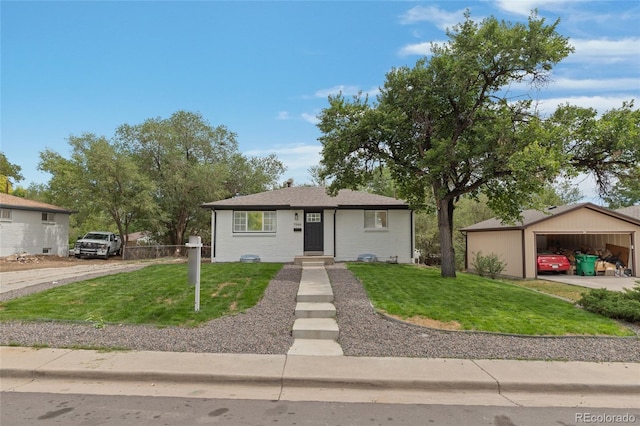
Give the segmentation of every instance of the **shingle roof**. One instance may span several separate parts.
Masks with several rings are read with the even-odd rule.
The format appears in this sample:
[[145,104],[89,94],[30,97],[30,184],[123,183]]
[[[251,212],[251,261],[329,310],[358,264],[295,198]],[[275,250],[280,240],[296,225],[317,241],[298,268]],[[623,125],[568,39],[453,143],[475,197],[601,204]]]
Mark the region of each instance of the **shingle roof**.
[[580,204],[567,205],[548,208],[544,211],[534,210],[526,210],[521,213],[522,217],[522,221],[512,224],[504,223],[498,218],[494,218],[483,221],[467,227],[463,228],[462,231],[481,231],[496,230],[519,229],[524,229],[536,223],[544,221],[556,216],[568,213],[582,208],[586,208],[639,225],[640,225],[640,219],[634,219],[633,217],[590,203],[578,203]]
[[245,208],[249,209],[270,208],[290,209],[297,208],[376,208],[409,209],[408,204],[402,200],[359,191],[354,191],[345,189],[340,191],[335,197],[328,195],[324,187],[290,187],[249,195],[236,197],[204,204],[200,207],[221,210],[228,209]]
[[640,219],[640,205],[635,205],[637,206],[632,206],[621,208],[616,210],[616,212],[632,217],[638,219]]
[[73,213],[73,211],[50,204],[15,196],[4,193],[0,193],[0,207],[19,210],[34,210],[46,212],[68,213],[69,214]]

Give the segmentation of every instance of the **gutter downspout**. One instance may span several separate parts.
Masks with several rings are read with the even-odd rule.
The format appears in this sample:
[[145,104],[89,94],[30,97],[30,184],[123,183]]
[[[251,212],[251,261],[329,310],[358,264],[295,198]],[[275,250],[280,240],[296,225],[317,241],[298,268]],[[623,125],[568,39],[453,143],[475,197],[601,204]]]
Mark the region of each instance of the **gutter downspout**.
[[468,243],[467,232],[465,231],[460,230],[459,232],[464,236],[465,241],[465,245],[464,262],[465,271],[467,271],[469,270],[468,265]]
[[214,208],[213,210],[212,208],[212,234],[213,232],[212,239],[211,261],[213,264],[216,256],[216,248],[217,224],[217,213]]
[[[526,273],[526,252],[525,233],[525,229],[522,229],[521,232],[522,253],[522,278],[525,279],[527,278]],[[537,270],[536,273],[535,278],[537,278]]]
[[415,211],[411,210],[410,215],[410,230],[411,240],[409,258],[412,259],[414,264],[415,264],[414,253],[415,255],[415,235],[414,216],[414,212]]
[[334,209],[333,214],[333,219],[334,217],[333,224],[333,237],[334,251],[333,255],[334,259],[335,260],[337,253],[337,243],[336,239],[337,235],[336,225],[337,219],[337,209]]

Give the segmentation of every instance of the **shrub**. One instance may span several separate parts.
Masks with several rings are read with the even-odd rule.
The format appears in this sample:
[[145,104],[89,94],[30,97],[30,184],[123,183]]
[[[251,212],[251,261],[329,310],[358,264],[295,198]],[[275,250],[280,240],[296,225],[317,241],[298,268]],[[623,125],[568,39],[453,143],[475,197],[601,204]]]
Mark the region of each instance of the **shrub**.
[[636,323],[640,322],[640,285],[636,285],[633,289],[626,289],[622,292],[616,292],[604,289],[591,290],[587,293],[583,293],[581,298],[577,303],[582,306],[585,310],[615,319],[623,320],[629,322]]
[[472,262],[472,266],[477,273],[481,276],[488,276],[493,279],[505,269],[506,263],[502,261],[498,255],[494,253],[491,253],[486,256],[482,255],[481,251],[477,253],[471,253],[475,256]]

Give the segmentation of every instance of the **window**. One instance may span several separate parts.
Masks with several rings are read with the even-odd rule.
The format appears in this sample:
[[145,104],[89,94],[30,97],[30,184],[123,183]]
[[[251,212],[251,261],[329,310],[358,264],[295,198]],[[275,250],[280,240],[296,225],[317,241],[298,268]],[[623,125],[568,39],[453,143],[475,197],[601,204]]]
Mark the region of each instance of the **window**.
[[387,221],[387,210],[366,210],[364,213],[364,225],[365,229],[387,229],[388,226]]
[[233,232],[276,232],[276,222],[277,216],[275,211],[235,211],[233,219]]
[[43,212],[42,215],[42,221],[45,222],[55,222],[55,217],[54,213],[49,213]]
[[306,216],[306,222],[311,223],[316,223],[321,222],[321,213],[307,213]]
[[0,220],[5,220],[10,221],[12,218],[12,210],[10,209],[0,209]]

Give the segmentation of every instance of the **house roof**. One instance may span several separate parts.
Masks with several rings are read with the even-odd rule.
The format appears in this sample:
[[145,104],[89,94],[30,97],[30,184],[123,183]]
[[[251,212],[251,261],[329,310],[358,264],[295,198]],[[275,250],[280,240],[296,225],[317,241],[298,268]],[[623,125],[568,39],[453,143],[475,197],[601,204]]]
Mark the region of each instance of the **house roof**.
[[483,221],[467,227],[463,228],[462,231],[480,231],[505,230],[524,229],[534,224],[548,220],[553,217],[555,217],[585,208],[632,223],[636,225],[640,225],[640,219],[590,203],[581,203],[572,205],[556,206],[550,207],[543,211],[531,209],[521,212],[522,220],[514,224],[503,223],[499,218],[494,218]]
[[47,212],[64,213],[71,214],[73,211],[50,204],[15,196],[4,193],[0,193],[0,207],[3,208],[21,210],[38,211]]
[[355,191],[346,189],[340,190],[336,196],[331,196],[326,193],[326,187],[289,187],[250,195],[236,197],[203,204],[201,207],[216,210],[243,209],[268,209],[323,208],[337,208],[346,209],[369,208],[408,209],[408,205],[405,201],[393,198],[360,191]]

